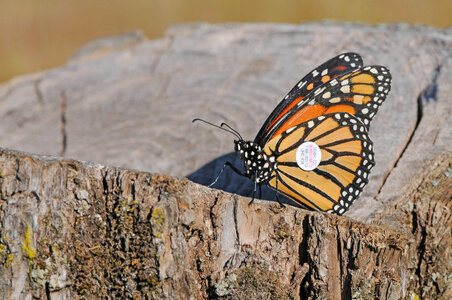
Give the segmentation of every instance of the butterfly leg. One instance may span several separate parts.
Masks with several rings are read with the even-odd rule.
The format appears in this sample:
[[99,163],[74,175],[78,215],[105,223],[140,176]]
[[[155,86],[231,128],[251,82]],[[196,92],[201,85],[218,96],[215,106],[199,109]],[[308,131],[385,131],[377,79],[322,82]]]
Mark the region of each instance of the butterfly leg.
[[233,166],[230,162],[226,162],[223,166],[221,170],[218,174],[214,181],[210,184],[209,183],[208,187],[212,187],[218,180],[226,167],[228,166],[236,173],[242,176],[246,176],[245,177],[247,176],[244,174],[239,170]]
[[280,205],[281,207],[285,207],[285,205],[281,202],[280,202],[278,194],[278,176],[276,176],[276,182],[275,197],[277,201]]
[[[255,194],[257,190],[257,180],[254,180],[254,187],[252,196],[252,200],[247,204],[250,205],[254,202],[255,196]],[[259,187],[260,189],[260,184]],[[257,175],[257,172],[256,173]]]

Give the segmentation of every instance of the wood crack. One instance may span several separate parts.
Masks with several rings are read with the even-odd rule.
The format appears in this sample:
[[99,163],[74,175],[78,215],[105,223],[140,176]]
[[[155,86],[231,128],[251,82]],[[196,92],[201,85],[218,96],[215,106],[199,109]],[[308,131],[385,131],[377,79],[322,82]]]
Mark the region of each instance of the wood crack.
[[391,173],[397,166],[407,149],[410,145],[416,132],[423,117],[424,109],[424,103],[437,100],[438,85],[437,81],[441,70],[441,65],[436,65],[438,66],[434,69],[432,79],[428,85],[422,90],[417,99],[417,116],[415,125],[404,147],[392,166],[389,169],[385,175],[379,188],[376,194],[375,198],[377,198],[384,186],[388,178]]
[[299,299],[307,299],[310,292],[309,288],[313,286],[312,277],[314,275],[314,271],[315,265],[310,256],[309,249],[309,240],[312,233],[311,226],[312,225],[309,220],[309,213],[304,218],[302,222],[303,229],[302,240],[299,246],[299,262],[302,267],[306,265],[306,269],[305,275],[301,281],[299,289]]
[[236,237],[236,244],[238,248],[239,250],[241,245],[240,241],[240,237],[238,227],[237,209],[238,205],[238,201],[237,197],[234,197],[234,203],[233,212],[234,222]]
[[34,86],[35,91],[37,98],[39,104],[44,104],[44,98],[42,93],[40,87],[39,87],[42,80],[42,78],[39,78],[35,80],[33,84]]
[[157,52],[157,56],[154,60],[151,66],[151,74],[153,74],[155,72],[160,61],[165,52],[169,50],[170,49],[173,42],[173,37],[168,37],[166,45],[161,50]]
[[[214,233],[216,236],[216,230],[217,226],[215,221],[216,215],[214,211],[214,209],[218,202],[219,198],[219,196],[217,195],[215,195],[214,200],[214,202],[212,206],[209,206],[209,214],[210,222]],[[209,245],[209,252],[210,250],[210,243]]]
[[67,98],[64,89],[61,93],[60,115],[60,129],[62,138],[62,142],[61,149],[59,155],[64,157],[67,149],[67,137],[66,124],[67,118],[66,120],[67,102]]

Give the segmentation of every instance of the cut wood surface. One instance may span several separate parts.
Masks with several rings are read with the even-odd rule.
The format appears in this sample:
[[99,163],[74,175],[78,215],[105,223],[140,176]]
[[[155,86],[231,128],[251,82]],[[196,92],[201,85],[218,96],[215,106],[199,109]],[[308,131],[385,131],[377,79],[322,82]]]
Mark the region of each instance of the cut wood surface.
[[[242,298],[246,295],[252,298],[361,298],[398,299],[418,296],[431,299],[452,297],[450,273],[452,164],[452,31],[417,26],[387,25],[372,27],[359,24],[314,23],[302,25],[249,24],[194,24],[172,28],[164,38],[150,41],[138,32],[96,41],[81,49],[64,67],[17,78],[0,86],[0,146],[38,154],[34,155],[5,149],[0,152],[1,199],[0,204],[0,293],[4,298],[49,297],[55,298],[104,297]],[[392,90],[371,125],[370,135],[375,145],[376,163],[365,191],[343,218],[307,211],[288,205],[284,208],[273,202],[274,193],[267,190],[260,201],[248,207],[248,199],[224,191],[250,196],[253,182],[226,171],[213,190],[192,183],[210,184],[226,160],[241,164],[231,153],[233,137],[219,130],[191,122],[193,118],[200,117],[216,123],[226,122],[251,140],[267,116],[278,102],[303,75],[329,58],[346,51],[360,52],[366,65],[379,64],[389,67],[393,77]],[[70,159],[47,157],[41,155],[62,156]],[[179,179],[156,172],[189,179]]]

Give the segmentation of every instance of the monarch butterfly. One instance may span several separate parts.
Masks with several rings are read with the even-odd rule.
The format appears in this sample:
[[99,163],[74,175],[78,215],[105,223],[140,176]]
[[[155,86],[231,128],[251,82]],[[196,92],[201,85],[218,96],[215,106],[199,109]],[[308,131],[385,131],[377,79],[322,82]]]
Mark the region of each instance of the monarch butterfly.
[[237,138],[234,142],[236,152],[244,162],[244,173],[227,161],[211,186],[215,183],[228,165],[233,171],[254,181],[253,201],[257,186],[267,184],[273,189],[309,209],[323,211],[342,215],[359,195],[368,181],[368,175],[374,164],[373,144],[368,135],[370,122],[390,90],[391,78],[390,72],[386,67],[376,65],[363,67],[362,57],[355,53],[343,53],[329,60],[312,71],[298,82],[270,114],[253,141],[245,141],[237,131],[224,123],[218,126],[201,119],[192,120],[204,122],[234,134]]

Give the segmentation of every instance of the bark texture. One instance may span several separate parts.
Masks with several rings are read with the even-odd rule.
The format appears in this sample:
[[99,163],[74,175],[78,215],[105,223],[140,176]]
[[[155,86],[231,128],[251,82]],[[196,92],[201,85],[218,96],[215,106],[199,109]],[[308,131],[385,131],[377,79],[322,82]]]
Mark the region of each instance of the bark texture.
[[[452,31],[402,25],[366,26],[359,24],[313,23],[302,25],[247,24],[198,24],[175,27],[162,39],[150,41],[138,32],[96,41],[81,49],[66,65],[56,69],[15,79],[0,86],[0,145],[36,154],[0,148],[0,299],[155,298],[188,299],[216,298],[237,299],[452,299],[451,233],[452,223]],[[274,192],[264,190],[263,199],[248,205],[253,184],[226,171],[213,190],[195,183],[209,184],[227,159],[233,161],[232,151],[232,139],[223,132],[190,123],[192,118],[201,117],[217,123],[224,121],[248,137],[254,136],[270,111],[299,78],[314,67],[331,57],[345,51],[355,51],[362,55],[366,64],[387,65],[393,76],[393,88],[371,126],[370,136],[374,142],[377,166],[372,170],[369,184],[345,217],[310,212],[288,205],[283,208],[273,202]],[[158,172],[187,177],[181,180]],[[152,170],[152,174],[131,169]],[[56,155],[79,159],[55,158]],[[100,165],[79,160],[97,161]]]
[[204,298],[247,299],[413,299],[416,295],[428,299],[448,299],[452,294],[450,279],[452,168],[452,157],[444,157],[423,175],[422,184],[401,200],[392,211],[382,215],[378,224],[364,224],[348,218],[307,211],[259,200],[248,206],[249,199],[206,188],[189,181],[168,176],[108,167],[71,160],[46,158],[3,149],[0,153],[1,187],[0,218],[2,222],[0,241],[0,293],[4,299],[50,298],[54,299],[99,298],[149,298],[200,299]]

